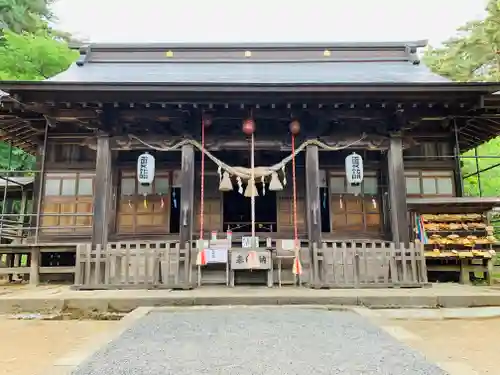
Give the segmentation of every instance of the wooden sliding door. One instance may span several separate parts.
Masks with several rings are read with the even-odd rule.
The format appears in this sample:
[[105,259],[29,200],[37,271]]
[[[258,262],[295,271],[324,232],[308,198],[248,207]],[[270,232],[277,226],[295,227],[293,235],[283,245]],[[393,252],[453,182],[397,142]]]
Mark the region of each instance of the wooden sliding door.
[[381,231],[380,202],[378,191],[378,180],[375,173],[365,172],[364,180],[361,186],[361,192],[356,196],[354,189],[346,182],[345,173],[330,173],[330,179],[329,177],[331,230],[335,233],[378,233]]
[[117,232],[122,234],[159,233],[169,233],[171,198],[172,173],[168,171],[157,171],[152,185],[148,186],[143,186],[138,183],[135,171],[122,171],[120,178],[118,208]]

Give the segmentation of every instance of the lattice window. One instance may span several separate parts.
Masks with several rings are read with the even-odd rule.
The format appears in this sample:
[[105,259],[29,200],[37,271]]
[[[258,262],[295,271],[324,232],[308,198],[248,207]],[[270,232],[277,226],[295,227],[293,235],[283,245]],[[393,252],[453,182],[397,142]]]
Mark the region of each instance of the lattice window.
[[407,197],[426,197],[441,196],[452,197],[455,195],[454,178],[453,171],[421,171],[416,170],[412,171],[405,171],[406,187]]
[[87,172],[81,172],[77,173],[49,173],[45,174],[44,194],[41,213],[41,221],[40,228],[43,233],[91,233],[92,229],[93,196],[94,186],[94,174]]

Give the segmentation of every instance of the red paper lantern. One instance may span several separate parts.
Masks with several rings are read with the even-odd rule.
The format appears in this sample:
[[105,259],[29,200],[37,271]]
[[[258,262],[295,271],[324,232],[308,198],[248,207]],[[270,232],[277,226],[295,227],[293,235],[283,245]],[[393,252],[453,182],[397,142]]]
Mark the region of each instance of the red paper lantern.
[[242,129],[245,134],[249,136],[253,134],[255,130],[255,121],[254,123],[253,119],[248,119],[243,122],[243,124]]
[[300,131],[300,122],[298,120],[294,120],[290,123],[289,127],[290,131],[293,135],[297,135]]

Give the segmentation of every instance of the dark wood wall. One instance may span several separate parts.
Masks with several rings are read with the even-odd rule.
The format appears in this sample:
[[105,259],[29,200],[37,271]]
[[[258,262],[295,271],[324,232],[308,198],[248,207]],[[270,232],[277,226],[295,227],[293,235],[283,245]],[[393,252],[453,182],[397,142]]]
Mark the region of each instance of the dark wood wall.
[[[91,238],[93,220],[92,216],[95,191],[96,151],[78,144],[68,144],[60,139],[48,139],[45,178],[41,211],[42,215],[40,232],[41,240],[65,240],[69,238]],[[144,198],[135,177],[136,161],[141,150],[113,152],[113,171],[111,201],[110,238],[124,238],[140,236],[152,236],[179,235],[171,232],[170,222],[174,188],[180,188],[177,193],[182,192],[180,181],[180,152],[157,153],[156,173],[157,179]],[[353,195],[345,183],[344,159],[352,150],[330,152],[320,151],[319,165],[326,189],[331,228],[323,228],[323,236],[332,238],[357,237],[383,238],[387,230],[387,206],[388,180],[386,168],[387,160],[387,150],[355,150],[364,157],[365,181],[360,195]],[[452,156],[453,143],[449,138],[418,141],[404,151],[406,194],[410,197],[449,196],[456,195],[454,176],[456,165]],[[218,190],[219,180],[215,165],[210,161],[206,161],[204,231],[224,231],[222,218],[223,194]],[[290,237],[293,233],[293,210],[291,166],[287,166],[288,183],[283,191],[277,193],[277,233]],[[306,183],[305,156],[297,157],[297,200],[298,226],[301,236],[307,236]],[[198,234],[200,205],[200,176],[199,153],[195,152],[194,234]],[[265,158],[260,160],[265,166],[275,161]],[[276,161],[286,153],[274,153]],[[220,158],[227,158],[231,154],[227,153]],[[46,214],[63,214],[59,216],[50,216]]]

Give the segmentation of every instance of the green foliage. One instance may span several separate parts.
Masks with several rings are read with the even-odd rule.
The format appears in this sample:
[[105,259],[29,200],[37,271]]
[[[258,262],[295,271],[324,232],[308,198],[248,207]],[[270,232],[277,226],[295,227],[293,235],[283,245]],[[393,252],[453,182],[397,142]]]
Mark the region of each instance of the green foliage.
[[500,81],[500,0],[490,0],[486,8],[487,14],[484,20],[472,21],[458,29],[458,36],[451,39],[443,43],[443,46],[437,48],[429,47],[425,53],[423,61],[434,71],[439,74],[456,81]]
[[4,35],[4,44],[0,46],[0,80],[42,80],[50,77],[66,69],[78,57],[78,53],[69,49],[66,43],[59,41],[52,37],[46,32],[40,32],[37,34],[27,34],[29,33],[17,34],[7,30]]
[[[438,48],[429,47],[425,52],[423,60],[433,71],[452,80],[464,82],[500,81],[500,0],[489,0],[486,9],[486,17],[482,20],[471,21],[457,30],[459,35],[445,42]],[[476,175],[464,179],[464,194],[471,196],[500,196],[500,166],[480,173],[480,181]],[[479,158],[477,165],[475,159],[465,157],[462,161],[462,171],[464,178],[468,175],[487,168],[495,164],[500,163],[500,159]],[[500,139],[496,138],[478,147],[477,156],[500,156]],[[474,156],[474,150],[464,153],[464,156]]]
[[[76,60],[78,53],[69,49],[65,41],[70,39],[70,35],[53,30],[47,23],[54,19],[50,9],[51,0],[0,0],[0,80],[21,80],[34,81],[43,80],[55,75],[68,68],[70,64]],[[34,169],[35,162],[34,157],[16,148],[11,149],[10,145],[0,141],[0,169],[21,170],[27,170]]]
[[50,11],[49,5],[53,1],[39,0],[0,0],[0,24],[4,24],[5,27],[17,33],[27,32],[31,33],[35,33],[48,27],[48,21],[53,20],[53,15]]
[[10,170],[14,171],[23,170],[34,170],[36,161],[34,156],[26,153],[22,150],[18,148],[12,147],[12,151],[10,145],[4,142],[0,142],[0,170]]
[[[464,179],[464,194],[470,196],[500,196],[500,167],[496,167],[480,173],[480,178],[476,175],[468,177]],[[496,138],[478,147],[477,156],[498,156],[498,159],[490,158],[478,158],[478,161],[476,165],[476,159],[468,158],[462,158],[462,173],[464,177],[473,174],[479,170],[484,170],[497,164],[500,163],[500,138]],[[462,154],[465,156],[474,156],[474,151],[472,150]],[[481,187],[481,193],[480,195],[479,187]],[[478,165],[480,169],[476,169]]]
[[71,34],[55,29],[50,24],[56,20],[50,9],[53,0],[0,0],[0,34],[7,30],[20,34],[24,33],[37,34],[41,32],[46,33],[55,38],[69,42],[73,41]]

